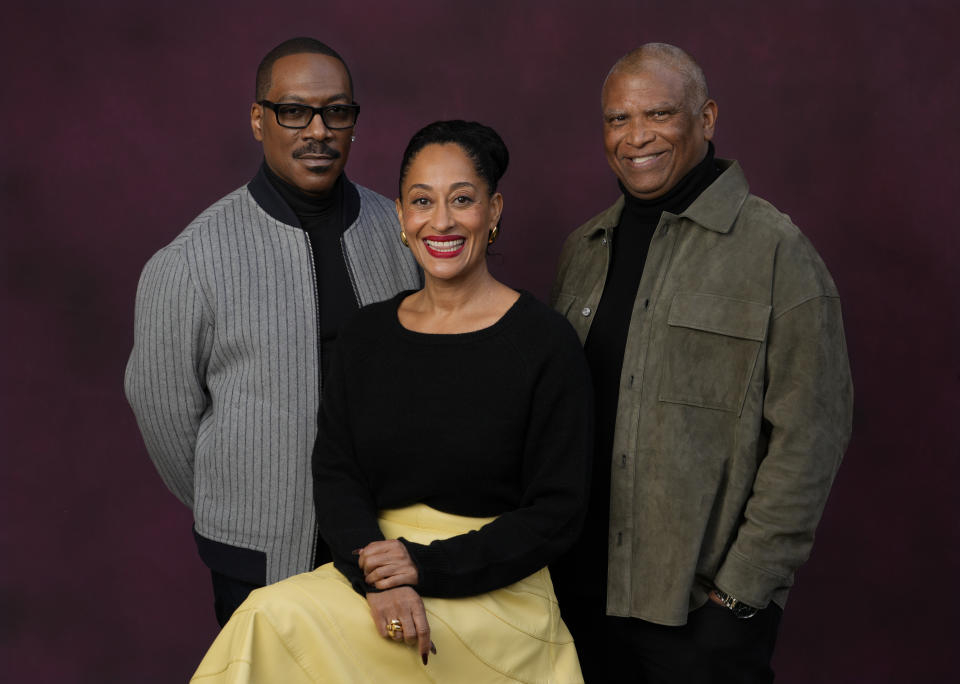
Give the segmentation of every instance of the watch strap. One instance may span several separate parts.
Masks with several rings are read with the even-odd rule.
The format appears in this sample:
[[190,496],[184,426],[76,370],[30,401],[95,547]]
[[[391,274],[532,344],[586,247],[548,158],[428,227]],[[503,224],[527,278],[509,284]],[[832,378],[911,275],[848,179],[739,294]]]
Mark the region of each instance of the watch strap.
[[730,610],[737,619],[747,619],[753,617],[757,613],[759,609],[743,602],[718,588],[714,588],[714,592],[721,602],[722,606]]

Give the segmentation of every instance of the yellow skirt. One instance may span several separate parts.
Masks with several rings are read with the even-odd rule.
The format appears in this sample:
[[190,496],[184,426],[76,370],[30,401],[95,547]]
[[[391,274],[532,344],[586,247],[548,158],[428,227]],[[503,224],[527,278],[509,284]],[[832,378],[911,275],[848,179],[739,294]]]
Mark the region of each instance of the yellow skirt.
[[[329,563],[316,569],[253,592],[238,609],[215,640],[191,680],[202,684],[252,682],[295,684],[311,682],[358,682],[399,684],[427,682],[462,682],[472,684],[510,682],[564,684],[583,683],[573,639],[560,616],[548,569],[544,568],[515,584],[484,594],[460,599],[423,598],[436,650],[424,667],[415,648],[379,636],[365,599],[354,591],[344,576]],[[475,530],[492,520],[449,515],[420,504],[405,508],[380,512],[379,524],[386,538],[404,538],[422,544]]]

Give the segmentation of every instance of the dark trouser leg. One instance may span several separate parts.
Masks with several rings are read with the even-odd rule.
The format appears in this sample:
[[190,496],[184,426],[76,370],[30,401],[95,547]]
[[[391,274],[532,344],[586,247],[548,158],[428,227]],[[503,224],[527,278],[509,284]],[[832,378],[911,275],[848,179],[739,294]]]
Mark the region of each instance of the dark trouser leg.
[[753,617],[746,619],[736,619],[730,610],[709,601],[705,606],[691,614],[688,625],[698,658],[700,676],[698,681],[720,684],[768,684],[774,682],[774,673],[771,667],[771,661],[783,610],[772,603]]
[[250,592],[264,585],[251,583],[229,577],[215,571],[211,571],[214,596],[214,607],[217,621],[222,628],[240,604],[246,599]]
[[[606,669],[606,651],[603,622],[606,618],[597,608],[594,602],[579,604],[569,600],[565,605],[561,604],[562,615],[574,639],[581,668],[586,684],[601,684],[609,681]],[[588,609],[588,604],[592,610]]]
[[774,674],[770,665],[782,611],[773,604],[753,617],[745,620],[738,619],[727,609],[711,603],[689,614],[687,626],[668,627],[629,618],[607,618],[606,629],[608,681],[641,682],[648,684],[766,684],[773,682]]

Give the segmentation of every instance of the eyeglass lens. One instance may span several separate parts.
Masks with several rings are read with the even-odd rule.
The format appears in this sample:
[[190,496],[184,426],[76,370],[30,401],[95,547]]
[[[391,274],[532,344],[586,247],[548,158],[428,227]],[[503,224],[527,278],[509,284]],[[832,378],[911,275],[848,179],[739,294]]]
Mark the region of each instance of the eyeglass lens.
[[[315,110],[307,106],[296,104],[277,104],[276,111],[278,123],[284,126],[301,128],[307,126],[313,118]],[[343,107],[333,105],[318,110],[325,125],[330,128],[347,128],[355,124],[357,109],[350,107]]]

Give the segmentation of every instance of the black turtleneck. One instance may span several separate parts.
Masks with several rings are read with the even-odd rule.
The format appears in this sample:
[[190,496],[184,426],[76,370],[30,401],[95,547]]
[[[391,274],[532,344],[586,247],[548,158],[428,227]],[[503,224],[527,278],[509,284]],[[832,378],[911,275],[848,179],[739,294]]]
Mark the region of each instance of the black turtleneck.
[[663,212],[682,213],[721,173],[714,160],[714,149],[710,143],[705,158],[664,195],[650,200],[642,200],[634,197],[620,184],[626,202],[618,224],[613,230],[610,248],[610,262],[604,289],[585,346],[585,351],[592,374],[595,396],[595,456],[590,504],[580,544],[575,550],[585,563],[577,573],[588,592],[602,592],[604,600],[595,605],[605,605],[606,570],[611,464],[621,371],[630,321],[650,242]]
[[317,287],[319,314],[318,318],[321,349],[321,374],[326,376],[339,329],[343,323],[359,306],[347,270],[341,243],[342,234],[356,219],[359,213],[359,196],[355,187],[342,173],[328,193],[321,196],[306,193],[280,178],[264,163],[263,168],[267,178],[296,216],[302,229],[308,234],[314,262]]

